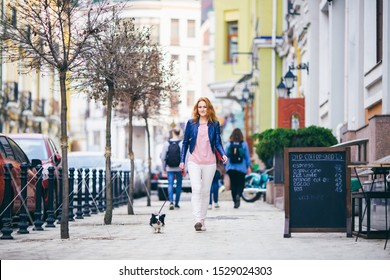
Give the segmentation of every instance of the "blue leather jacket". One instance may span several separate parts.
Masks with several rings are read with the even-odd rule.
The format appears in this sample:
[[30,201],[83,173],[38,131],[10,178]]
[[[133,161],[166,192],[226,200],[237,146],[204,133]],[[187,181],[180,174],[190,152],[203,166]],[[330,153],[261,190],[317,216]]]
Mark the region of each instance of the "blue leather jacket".
[[[185,160],[187,153],[188,148],[191,155],[194,150],[197,138],[199,122],[195,122],[191,118],[186,125],[184,137],[182,144],[181,155],[181,163],[187,162]],[[222,143],[220,135],[220,125],[218,121],[212,122],[209,121],[207,125],[208,125],[208,134],[212,151],[215,153],[216,148],[221,156],[225,155],[224,149]]]

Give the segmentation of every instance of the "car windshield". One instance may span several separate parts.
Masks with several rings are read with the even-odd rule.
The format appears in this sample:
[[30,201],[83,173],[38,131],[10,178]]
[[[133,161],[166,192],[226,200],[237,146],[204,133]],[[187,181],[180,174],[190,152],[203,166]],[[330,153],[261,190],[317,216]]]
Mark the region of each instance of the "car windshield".
[[26,154],[29,158],[30,160],[33,159],[48,160],[49,156],[45,147],[45,143],[43,139],[36,139],[12,138],[22,149]]

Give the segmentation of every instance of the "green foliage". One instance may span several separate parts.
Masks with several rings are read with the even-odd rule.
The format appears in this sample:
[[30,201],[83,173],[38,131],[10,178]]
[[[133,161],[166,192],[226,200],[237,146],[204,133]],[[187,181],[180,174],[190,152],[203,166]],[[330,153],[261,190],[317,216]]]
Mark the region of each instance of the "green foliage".
[[256,142],[255,146],[258,157],[265,163],[271,162],[275,154],[283,152],[284,147],[325,147],[334,145],[338,143],[336,138],[332,133],[330,129],[314,126],[309,126],[311,127],[302,128],[295,130],[286,128],[268,129],[260,133],[252,135],[252,137]]

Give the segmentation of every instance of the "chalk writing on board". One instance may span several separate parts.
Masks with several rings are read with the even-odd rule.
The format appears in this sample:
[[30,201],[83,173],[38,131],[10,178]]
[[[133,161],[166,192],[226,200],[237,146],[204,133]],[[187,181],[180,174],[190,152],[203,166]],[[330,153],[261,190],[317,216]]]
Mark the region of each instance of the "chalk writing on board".
[[296,153],[291,155],[291,161],[339,161],[344,161],[344,158],[342,154],[328,153],[303,153],[305,154],[300,153]]
[[[292,179],[290,183],[292,188],[290,189],[294,192],[305,192],[305,190],[319,184],[330,184],[334,185],[334,192],[339,193],[343,193],[343,173],[342,164],[337,162],[342,162],[344,159],[342,154],[328,153],[293,153],[290,158],[292,163],[291,166],[291,173]],[[323,163],[329,161],[335,163],[333,170],[329,170],[328,166],[324,171]],[[298,161],[311,161],[304,163]]]
[[342,168],[341,164],[336,164],[335,167],[335,192],[343,192],[343,185]]
[[348,179],[350,175],[347,168],[350,156],[350,150],[345,148],[311,147],[307,148],[286,148],[284,152],[286,174],[285,181],[285,202],[286,210],[285,237],[290,237],[290,232],[331,231],[347,231],[347,236],[351,236],[351,232],[349,224],[351,218],[350,214],[350,201],[346,196],[349,192],[349,183]]

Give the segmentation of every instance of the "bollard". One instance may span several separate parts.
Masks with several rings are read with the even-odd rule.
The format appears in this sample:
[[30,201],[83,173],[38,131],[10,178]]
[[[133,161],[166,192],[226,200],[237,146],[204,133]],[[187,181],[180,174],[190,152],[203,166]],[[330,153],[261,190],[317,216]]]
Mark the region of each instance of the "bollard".
[[125,204],[125,200],[123,188],[124,184],[124,173],[125,175],[124,171],[120,171],[119,189],[120,199],[120,205],[124,205]]
[[54,174],[55,168],[51,166],[48,169],[49,174],[48,175],[49,186],[48,187],[48,205],[47,212],[46,227],[55,227],[54,222],[55,222],[54,213],[54,205],[53,207],[54,201],[54,196],[55,178]]
[[97,195],[96,182],[97,178],[96,171],[97,173],[96,169],[93,169],[92,172],[92,205],[91,210],[92,214],[97,214]]
[[98,192],[98,196],[99,204],[98,206],[99,212],[103,212],[104,211],[104,207],[103,202],[104,197],[103,180],[103,170],[100,169],[98,172],[99,172],[99,179]]
[[123,191],[123,205],[126,205],[127,203],[127,195],[126,191],[127,183],[127,171],[124,171],[123,182],[122,193]]
[[115,208],[117,207],[116,192],[117,192],[116,188],[117,176],[117,171],[111,171],[111,191],[112,203],[112,207]]
[[58,181],[58,196],[57,200],[58,204],[57,215],[57,224],[60,224],[61,222],[62,209],[63,197],[63,193],[62,176],[62,167],[59,167],[58,172],[59,170]]
[[[13,231],[11,223],[12,223],[12,206],[11,202],[13,199],[13,192],[11,180],[12,178],[12,168],[13,168],[12,164],[8,163],[7,162],[4,166],[4,180],[5,186],[3,202],[2,204],[1,211],[3,213],[2,220],[2,227],[1,231],[3,234],[0,238],[1,239],[12,239],[14,238],[10,235]],[[4,208],[7,207],[6,209]]]
[[77,177],[77,204],[76,219],[83,219],[82,202],[82,173],[83,169],[82,168],[78,168],[80,169],[77,169],[78,174]]
[[84,179],[85,183],[84,200],[84,208],[83,213],[85,217],[91,216],[90,213],[91,212],[90,209],[89,198],[90,194],[89,187],[89,171],[91,171],[87,168],[83,171],[85,171],[85,175]]
[[69,199],[69,205],[68,220],[71,221],[75,221],[74,216],[74,175],[75,169],[72,167],[73,168],[69,168],[69,180],[68,178],[69,186],[69,195],[68,193]]
[[42,227],[43,223],[42,218],[42,204],[43,200],[42,181],[42,167],[40,164],[36,166],[37,174],[36,191],[36,200],[34,216],[34,226],[33,230],[39,231],[43,231],[44,230]]
[[26,202],[27,194],[27,187],[28,189],[27,182],[27,170],[29,166],[28,164],[24,162],[20,165],[21,171],[21,178],[20,176],[21,184],[21,205],[22,205],[19,216],[19,220],[18,225],[19,229],[16,233],[23,234],[28,234],[29,232],[27,229],[29,225],[27,219],[27,206]]
[[125,197],[126,199],[125,204],[128,204],[129,200],[129,192],[130,176],[130,171],[126,171],[125,180],[125,191],[126,197]]

